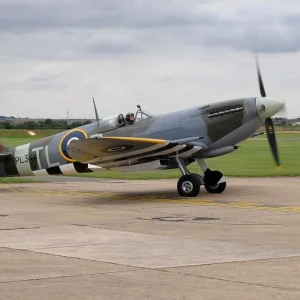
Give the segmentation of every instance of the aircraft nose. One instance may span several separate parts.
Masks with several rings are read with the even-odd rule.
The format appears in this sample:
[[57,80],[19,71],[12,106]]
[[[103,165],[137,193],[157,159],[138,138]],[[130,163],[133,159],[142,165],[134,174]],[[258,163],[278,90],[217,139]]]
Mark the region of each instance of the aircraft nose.
[[285,102],[281,99],[270,97],[257,97],[256,100],[256,109],[261,120],[266,119],[276,114],[281,110],[282,110],[285,104]]

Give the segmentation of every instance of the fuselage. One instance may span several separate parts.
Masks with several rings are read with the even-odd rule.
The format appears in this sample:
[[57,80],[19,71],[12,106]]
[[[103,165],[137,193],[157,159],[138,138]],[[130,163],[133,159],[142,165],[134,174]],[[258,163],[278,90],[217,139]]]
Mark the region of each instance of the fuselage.
[[17,176],[70,174],[78,172],[87,172],[91,171],[90,167],[86,164],[78,163],[70,157],[67,151],[67,147],[71,140],[76,139],[84,139],[102,136],[115,136],[138,137],[161,139],[172,141],[192,137],[201,137],[198,143],[201,145],[203,150],[196,154],[191,158],[202,157],[212,157],[225,154],[234,150],[234,146],[254,134],[261,125],[262,121],[258,114],[256,104],[256,97],[251,97],[208,104],[179,111],[160,115],[144,119],[129,126],[119,127],[113,125],[109,126],[100,120],[100,124],[93,123],[71,130],[59,133],[55,135],[23,145],[8,149],[12,155],[3,161],[0,161],[0,177],[9,176]]

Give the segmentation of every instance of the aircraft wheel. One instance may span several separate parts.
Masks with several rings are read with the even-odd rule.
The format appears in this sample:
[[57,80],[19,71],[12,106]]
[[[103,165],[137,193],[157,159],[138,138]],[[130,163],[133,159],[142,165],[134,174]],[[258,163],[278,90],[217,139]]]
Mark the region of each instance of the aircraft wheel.
[[223,193],[226,188],[226,183],[224,175],[221,172],[217,171],[210,171],[206,172],[204,179],[205,185],[207,192],[212,193]]
[[205,184],[205,189],[208,191],[206,192],[213,193],[221,193],[225,190],[226,186],[226,182],[224,182],[219,184],[213,185],[211,185]]
[[194,197],[198,195],[200,191],[201,180],[197,175],[191,174],[187,174],[189,175],[184,175],[178,180],[177,187],[178,192],[181,196],[186,197]]

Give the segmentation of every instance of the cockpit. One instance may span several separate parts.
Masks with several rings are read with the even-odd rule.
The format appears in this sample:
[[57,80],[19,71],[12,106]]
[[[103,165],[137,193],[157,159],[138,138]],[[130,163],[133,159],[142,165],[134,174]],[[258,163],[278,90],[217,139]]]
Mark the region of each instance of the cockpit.
[[122,126],[132,125],[135,121],[135,115],[131,112],[130,112],[126,114],[124,118],[124,115],[123,114],[119,114],[118,117],[118,127],[124,127]]
[[116,115],[111,115],[101,119],[100,124],[100,130],[103,131],[108,131],[113,130],[117,128],[122,127],[133,125],[153,117],[153,115],[142,110],[140,105],[137,105],[138,109],[136,113],[129,112],[125,114],[121,113]]
[[142,110],[140,105],[137,105],[138,109],[135,115],[131,112],[127,113],[124,118],[124,116],[123,114],[119,114],[118,117],[118,127],[128,126],[131,125],[136,124],[140,122],[153,117],[152,115]]

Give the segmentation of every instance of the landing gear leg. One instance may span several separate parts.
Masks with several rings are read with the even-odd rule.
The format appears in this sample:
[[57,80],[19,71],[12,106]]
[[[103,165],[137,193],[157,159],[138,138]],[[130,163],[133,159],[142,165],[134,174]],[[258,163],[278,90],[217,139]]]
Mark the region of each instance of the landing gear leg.
[[207,191],[207,192],[212,193],[221,193],[225,190],[226,186],[226,181],[225,177],[221,172],[217,171],[213,171],[208,168],[204,160],[205,159],[197,159],[197,161],[204,174],[204,184]]
[[190,174],[183,160],[179,158],[176,158],[177,163],[180,170],[182,174],[182,177],[178,180],[177,187],[178,192],[181,196],[186,197],[194,197],[198,195],[200,191],[200,186],[205,183],[204,182],[201,176],[197,174]]

